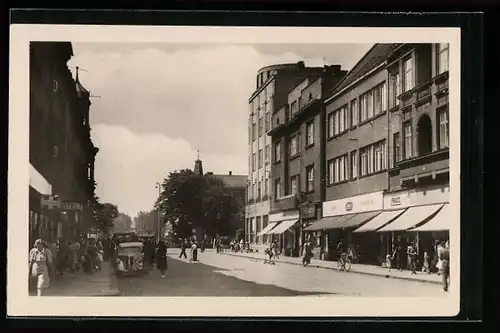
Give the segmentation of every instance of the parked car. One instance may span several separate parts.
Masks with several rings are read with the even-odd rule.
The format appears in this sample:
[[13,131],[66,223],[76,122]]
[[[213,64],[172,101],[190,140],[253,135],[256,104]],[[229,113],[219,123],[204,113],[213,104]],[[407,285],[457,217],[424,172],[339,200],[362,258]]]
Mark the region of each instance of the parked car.
[[139,242],[122,242],[117,245],[116,252],[115,270],[117,275],[120,276],[126,275],[147,274],[144,263],[144,247],[143,243]]

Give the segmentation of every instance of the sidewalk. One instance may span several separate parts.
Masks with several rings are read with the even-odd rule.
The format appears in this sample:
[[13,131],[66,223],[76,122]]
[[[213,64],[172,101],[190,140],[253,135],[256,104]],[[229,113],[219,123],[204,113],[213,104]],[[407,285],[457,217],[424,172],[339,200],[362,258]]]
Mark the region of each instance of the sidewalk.
[[[430,274],[419,272],[412,276],[409,271],[404,271],[400,272],[394,269],[390,272],[385,268],[371,265],[353,264],[349,273],[354,273],[398,279],[422,282],[428,283],[441,284],[441,277],[436,274]],[[337,270],[337,261],[324,261],[316,259],[313,259],[309,266],[313,267],[326,269]],[[240,253],[224,252],[220,254],[256,260],[264,260],[264,253]],[[302,258],[286,257],[282,256],[274,261],[277,262],[295,265],[302,265]]]
[[71,273],[67,272],[62,276],[56,276],[51,279],[50,288],[45,290],[44,296],[72,297],[75,296],[81,297],[104,296],[117,296],[119,293],[117,278],[111,265],[110,262],[103,262],[101,271],[91,274],[87,274],[82,271]]

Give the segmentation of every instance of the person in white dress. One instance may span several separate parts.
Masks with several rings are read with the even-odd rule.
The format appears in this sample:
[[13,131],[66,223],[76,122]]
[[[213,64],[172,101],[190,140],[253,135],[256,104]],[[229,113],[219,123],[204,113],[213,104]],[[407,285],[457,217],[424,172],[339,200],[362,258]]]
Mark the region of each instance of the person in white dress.
[[50,277],[52,276],[53,270],[52,252],[48,248],[45,242],[41,239],[37,239],[34,244],[34,248],[30,251],[29,256],[30,276],[36,280],[37,290],[37,296],[42,296],[43,289],[49,288],[50,284]]

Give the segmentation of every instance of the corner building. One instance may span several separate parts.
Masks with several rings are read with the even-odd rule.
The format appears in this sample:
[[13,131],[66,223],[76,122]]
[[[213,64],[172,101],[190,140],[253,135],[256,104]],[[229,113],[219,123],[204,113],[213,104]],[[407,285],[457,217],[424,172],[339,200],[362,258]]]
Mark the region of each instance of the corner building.
[[259,70],[256,77],[256,88],[249,98],[249,113],[248,154],[249,172],[247,184],[247,201],[245,209],[245,241],[251,244],[254,248],[263,250],[271,238],[261,232],[269,225],[269,213],[271,209],[271,153],[272,145],[271,138],[267,133],[271,128],[271,117],[288,102],[288,93],[308,75],[323,69],[306,67],[303,61],[290,64],[278,64],[265,67]]

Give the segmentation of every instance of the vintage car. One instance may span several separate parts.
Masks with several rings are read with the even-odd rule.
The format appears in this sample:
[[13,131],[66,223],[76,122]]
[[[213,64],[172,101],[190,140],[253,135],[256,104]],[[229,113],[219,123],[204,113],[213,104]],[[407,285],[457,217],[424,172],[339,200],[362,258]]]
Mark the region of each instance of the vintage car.
[[144,260],[143,243],[139,242],[122,242],[117,245],[115,259],[116,257],[115,268],[117,276],[140,274],[147,274],[147,270],[145,269]]

